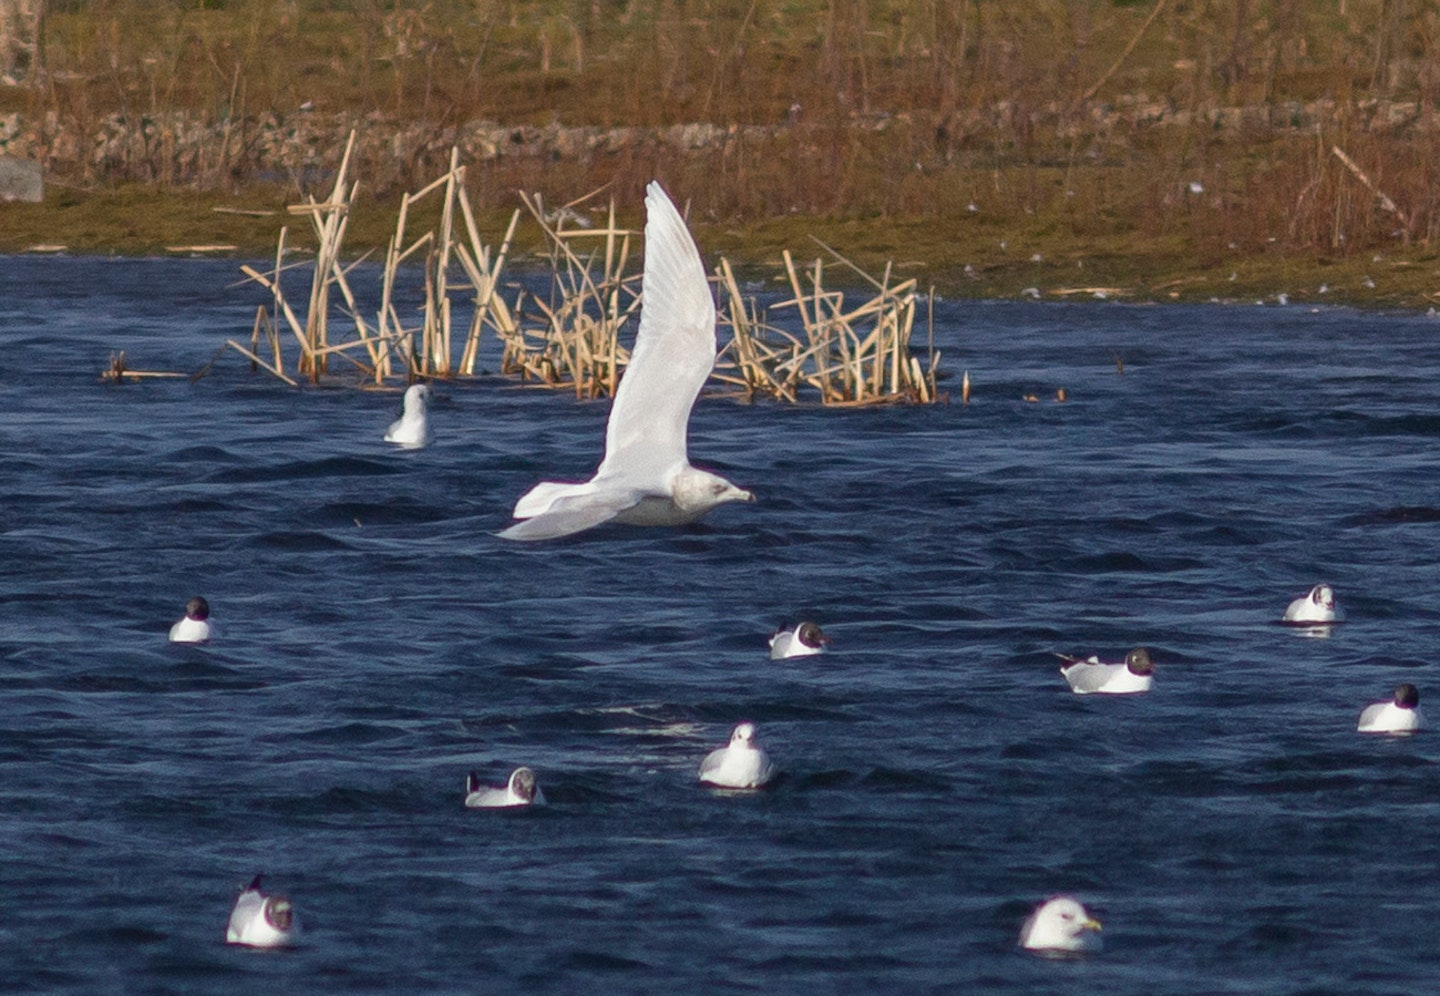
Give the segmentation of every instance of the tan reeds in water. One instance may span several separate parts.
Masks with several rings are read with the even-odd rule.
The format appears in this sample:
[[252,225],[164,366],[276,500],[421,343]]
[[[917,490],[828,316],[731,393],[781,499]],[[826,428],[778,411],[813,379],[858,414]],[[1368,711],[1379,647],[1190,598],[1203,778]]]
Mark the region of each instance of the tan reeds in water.
[[824,264],[817,258],[803,280],[788,250],[783,255],[792,297],[772,306],[773,311],[793,310],[801,330],[799,336],[769,322],[742,296],[729,264],[723,259],[718,270],[721,289],[728,298],[724,317],[733,331],[731,342],[722,353],[722,363],[715,377],[743,388],[748,396],[763,394],[794,402],[802,385],[814,388],[825,405],[860,405],[895,402],[934,403],[939,397],[934,385],[940,354],[933,349],[933,318],[927,369],[909,349],[917,303],[916,282],[912,279],[892,285],[889,269],[877,280],[828,247],[835,258],[870,284],[877,293],[857,307],[847,309],[844,292],[827,290],[824,285]]
[[[339,262],[348,218],[359,185],[347,181],[353,133],[327,202],[291,206],[290,212],[310,216],[319,242],[303,323],[282,291],[287,230],[281,228],[273,270],[266,274],[246,265],[241,271],[270,291],[271,305],[258,309],[248,347],[231,338],[225,345],[292,386],[283,347],[285,329],[301,348],[292,370],[317,382],[329,369],[331,356],[345,359],[365,379],[474,376],[483,335],[491,329],[502,346],[501,373],[573,391],[579,399],[613,396],[628,355],[618,335],[641,305],[640,275],[625,276],[634,231],[618,227],[612,198],[604,228],[572,223],[593,193],[547,213],[539,195],[521,195],[525,208],[540,226],[548,249],[551,278],[546,298],[521,290],[512,307],[500,295],[500,279],[521,213],[516,209],[498,251],[482,244],[464,184],[465,170],[453,149],[447,173],[403,199],[382,269],[379,307],[372,324],[362,315],[348,278],[355,265]],[[745,298],[728,261],[721,259],[716,272],[722,295],[721,324],[731,331],[712,376],[745,392],[796,403],[811,389],[825,405],[863,405],[892,402],[933,403],[941,398],[934,387],[940,356],[933,346],[933,294],[930,298],[929,351],[925,368],[910,346],[918,302],[915,279],[892,283],[890,268],[877,280],[826,246],[832,256],[873,288],[873,296],[850,308],[843,292],[825,288],[825,263],[817,259],[803,275],[788,252],[783,256],[792,297],[770,306],[772,311],[795,316],[788,329],[770,321],[769,313]],[[395,306],[397,281],[414,275],[405,266],[423,259],[420,325],[407,328]],[[412,237],[408,229],[412,206],[437,193],[444,198],[437,228]],[[474,310],[456,363],[451,301],[457,293],[474,295]],[[354,327],[354,336],[332,342],[332,294],[337,292]],[[526,306],[540,321],[525,322]]]
[[[458,150],[452,150],[449,171],[418,192],[403,196],[395,232],[388,247],[381,279],[381,300],[373,326],[364,318],[347,276],[364,256],[344,267],[339,263],[348,219],[359,185],[346,183],[354,137],[352,132],[328,201],[290,206],[290,213],[310,215],[319,242],[303,324],[282,290],[287,229],[280,231],[273,272],[265,273],[244,265],[241,272],[270,291],[272,306],[258,310],[249,349],[232,339],[226,344],[287,383],[296,383],[287,373],[278,328],[288,328],[301,349],[296,370],[316,383],[327,370],[330,356],[342,356],[364,377],[380,384],[392,376],[449,377],[458,371],[452,359],[452,293],[474,293],[475,307],[458,366],[459,374],[474,375],[481,335],[488,326],[503,338],[514,331],[514,319],[496,290],[520,211],[515,211],[500,250],[494,254],[481,242],[464,185],[465,170],[458,164]],[[404,264],[423,254],[421,326],[406,327],[393,302]],[[442,189],[444,201],[438,230],[424,232],[407,244],[407,227],[411,205]],[[356,332],[353,338],[331,343],[331,290],[338,291]],[[452,281],[452,260],[458,260],[466,280]],[[262,359],[262,333],[272,359]],[[465,230],[457,239],[457,215]]]
[[[617,227],[612,199],[605,228],[564,228],[566,220],[578,217],[574,209],[593,193],[548,214],[539,195],[521,194],[524,204],[542,229],[548,247],[551,276],[549,301],[532,295],[528,299],[543,317],[543,325],[528,329],[523,321],[515,322],[507,331],[497,328],[503,345],[502,373],[517,374],[524,380],[534,379],[551,386],[571,386],[579,398],[613,397],[622,367],[628,360],[628,353],[618,342],[618,332],[639,306],[638,277],[624,277],[633,231]],[[520,312],[526,299],[522,296],[516,310]]]

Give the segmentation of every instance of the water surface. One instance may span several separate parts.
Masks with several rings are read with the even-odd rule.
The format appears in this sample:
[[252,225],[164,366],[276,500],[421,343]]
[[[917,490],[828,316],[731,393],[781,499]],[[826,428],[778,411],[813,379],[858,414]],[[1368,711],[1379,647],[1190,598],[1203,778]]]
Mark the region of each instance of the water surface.
[[[512,546],[494,538],[515,499],[541,477],[587,478],[598,459],[608,406],[486,378],[442,386],[431,448],[403,452],[380,441],[400,396],[334,385],[293,391],[227,354],[204,379],[100,384],[109,352],[125,348],[132,367],[199,370],[228,336],[246,336],[259,298],[227,262],[0,259],[0,847],[0,951],[13,989],[80,992],[391,991],[707,991],[1272,993],[1421,991],[1440,974],[1440,774],[1435,737],[1362,738],[1357,712],[1406,680],[1435,695],[1440,386],[1439,322],[1419,316],[1299,308],[947,303],[937,311],[937,345],[976,384],[972,404],[837,411],[703,399],[692,422],[692,457],[759,496],[686,530],[602,529],[567,542]],[[254,953],[221,943],[234,895],[259,870],[294,898],[308,933],[298,950]],[[1074,892],[1106,923],[1103,954],[1047,961],[1015,949],[1029,907],[1055,892]],[[1155,690],[1138,698],[1073,697],[1056,671],[1055,650],[1118,657],[1143,643],[1158,663]],[[696,784],[699,759],[750,718],[785,776],[763,793],[724,795]],[[519,763],[535,768],[551,806],[523,814],[465,810],[464,777],[472,768],[497,784]],[[1333,583],[1351,621],[1316,639],[1275,625],[1286,603],[1320,580]],[[809,615],[835,638],[831,654],[784,664],[766,659],[767,633]],[[208,647],[170,647],[164,633],[195,593],[209,598],[221,636]]]

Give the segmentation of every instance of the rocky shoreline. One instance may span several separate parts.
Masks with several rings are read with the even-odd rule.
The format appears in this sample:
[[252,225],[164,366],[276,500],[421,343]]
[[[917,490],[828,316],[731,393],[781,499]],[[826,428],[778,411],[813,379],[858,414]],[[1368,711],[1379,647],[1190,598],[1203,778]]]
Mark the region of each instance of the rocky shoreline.
[[[357,133],[356,158],[372,191],[407,185],[418,175],[445,167],[451,147],[459,147],[463,161],[482,163],[519,160],[581,163],[648,150],[685,155],[708,154],[736,144],[759,150],[782,142],[824,143],[835,124],[808,121],[798,108],[793,120],[772,124],[724,125],[699,122],[658,127],[541,126],[477,121],[456,125],[397,120],[383,114],[355,115],[301,111],[213,121],[186,111],[135,115],[112,114],[88,124],[66,120],[52,111],[35,120],[16,112],[0,115],[0,155],[39,161],[45,174],[71,183],[140,182],[222,190],[253,181],[315,183],[335,168],[350,130]],[[1328,100],[1187,109],[1141,94],[1076,110],[1056,102],[1032,107],[1009,101],[943,116],[927,112],[853,115],[844,126],[907,143],[918,158],[940,166],[967,158],[970,148],[988,156],[995,135],[1021,130],[1071,140],[1125,138],[1160,129],[1199,129],[1211,140],[1253,142],[1317,132],[1342,124],[1347,132],[1400,137],[1440,130],[1440,112],[1416,102],[1373,100],[1349,104]]]

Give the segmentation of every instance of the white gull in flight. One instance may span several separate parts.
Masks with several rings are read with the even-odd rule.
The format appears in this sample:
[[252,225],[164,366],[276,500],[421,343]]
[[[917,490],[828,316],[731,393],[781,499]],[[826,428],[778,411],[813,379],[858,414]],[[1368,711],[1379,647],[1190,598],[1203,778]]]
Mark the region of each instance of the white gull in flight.
[[648,184],[641,319],[631,357],[618,387],[607,424],[605,454],[593,478],[583,483],[541,482],[519,499],[512,514],[520,521],[497,534],[504,539],[532,541],[560,538],[609,522],[661,526],[678,525],[696,521],[717,505],[734,501],[753,501],[753,494],[716,475],[690,466],[687,451],[687,430],[690,411],[716,359],[715,308],[699,252],[681,216],[657,182]]

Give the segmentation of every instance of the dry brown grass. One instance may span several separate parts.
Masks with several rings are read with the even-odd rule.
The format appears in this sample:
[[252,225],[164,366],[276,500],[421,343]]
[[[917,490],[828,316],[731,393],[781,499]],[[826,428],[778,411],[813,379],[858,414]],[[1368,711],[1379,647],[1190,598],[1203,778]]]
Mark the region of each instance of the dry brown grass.
[[[479,211],[513,207],[516,190],[533,190],[553,204],[609,182],[624,209],[655,175],[690,199],[694,219],[727,225],[796,216],[858,220],[924,218],[963,235],[976,213],[1009,230],[1036,226],[1055,239],[1180,239],[1195,258],[1217,260],[1232,252],[1342,255],[1429,241],[1440,231],[1440,131],[1431,115],[1440,86],[1440,16],[1430,4],[1351,0],[1319,5],[1300,0],[1037,0],[1025,3],[831,0],[571,0],[397,0],[167,0],[52,3],[45,30],[43,85],[2,97],[33,120],[65,120],[86,134],[111,115],[156,122],[153,140],[123,161],[99,166],[84,158],[60,184],[196,182],[237,189],[270,179],[302,192],[327,184],[340,154],[338,141],[311,170],[275,176],[260,143],[260,121],[303,121],[302,106],[382,127],[422,125],[396,156],[360,166],[392,193],[415,188],[447,167],[454,128],[474,119],[533,125],[658,126],[704,121],[735,128],[730,140],[696,151],[650,142],[564,157],[505,157],[467,164],[467,190]],[[229,142],[199,163],[175,161],[175,136],[159,123],[178,111],[227,130]],[[1396,205],[1393,213],[1330,152],[1341,147]]]

